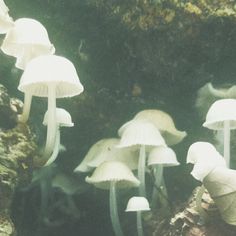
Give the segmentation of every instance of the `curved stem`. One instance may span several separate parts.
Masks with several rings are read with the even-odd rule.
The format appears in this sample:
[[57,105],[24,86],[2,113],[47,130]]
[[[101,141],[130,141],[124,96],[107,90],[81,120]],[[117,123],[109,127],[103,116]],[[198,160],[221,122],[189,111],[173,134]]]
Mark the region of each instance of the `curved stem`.
[[142,220],[141,211],[138,211],[137,214],[137,228],[138,236],[143,236],[143,231]]
[[110,214],[112,225],[114,231],[116,236],[124,236],[123,231],[122,231],[119,219],[117,207],[116,194],[115,181],[111,181],[110,186],[110,196],[109,200],[110,206]]
[[47,161],[44,166],[48,166],[49,165],[53,162],[54,162],[58,155],[60,147],[60,130],[58,126],[57,129],[55,143],[52,155],[50,157]]
[[226,161],[227,167],[230,167],[230,121],[224,121],[224,157]]
[[49,156],[50,156],[54,148],[56,133],[56,125],[57,127],[56,120],[56,95],[55,86],[51,84],[52,85],[48,85],[48,117],[47,132],[47,136],[45,149],[44,156],[48,157]]
[[30,110],[32,98],[32,94],[28,92],[26,92],[24,96],[24,101],[23,110],[22,114],[18,116],[18,118],[19,122],[26,123],[29,117]]
[[145,170],[146,160],[145,149],[145,145],[142,145],[140,148],[139,158],[138,167],[138,177],[140,181],[139,192],[140,196],[146,197],[145,180]]

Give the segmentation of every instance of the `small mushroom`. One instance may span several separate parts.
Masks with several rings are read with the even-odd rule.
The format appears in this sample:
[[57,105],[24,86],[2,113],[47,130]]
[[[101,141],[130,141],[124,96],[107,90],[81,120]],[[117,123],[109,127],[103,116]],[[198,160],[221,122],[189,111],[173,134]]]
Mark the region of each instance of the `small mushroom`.
[[146,146],[150,147],[157,146],[166,146],[165,140],[164,140],[159,131],[152,123],[146,120],[131,120],[123,125],[118,131],[118,134],[121,135],[121,139],[119,145],[118,143],[117,147],[122,148],[134,146],[138,145],[139,149],[138,175],[140,182],[139,192],[140,196],[146,196],[145,183],[145,176],[146,156],[146,152],[145,148]]
[[149,153],[147,165],[153,167],[154,176],[155,178],[155,187],[153,193],[152,201],[152,205],[155,204],[158,193],[157,189],[161,190],[162,195],[167,199],[163,199],[159,194],[162,204],[167,206],[167,201],[168,196],[164,179],[163,175],[163,171],[164,167],[178,166],[180,164],[177,160],[175,152],[170,148],[169,147],[165,147],[159,146],[161,147],[154,147]]
[[3,0],[0,0],[0,34],[4,34],[7,33],[10,28],[14,26],[14,24],[13,20],[9,15],[8,13],[9,11],[8,7],[6,5]]
[[138,160],[136,154],[136,153],[133,149],[129,148],[123,149],[116,148],[116,145],[121,141],[117,138],[108,138],[106,139],[102,139],[92,145],[88,152],[81,163],[75,168],[74,172],[88,172],[99,166],[102,162],[111,160],[115,160],[123,162],[132,170],[137,168],[138,164]]
[[224,157],[226,161],[228,167],[230,167],[230,130],[232,129],[236,129],[236,109],[235,111],[236,103],[236,99],[220,99],[213,103],[208,111],[207,115],[206,116],[206,120],[203,124],[203,126],[209,129],[220,131],[224,130],[223,131],[224,139]]
[[89,183],[94,185],[96,187],[101,189],[105,189],[110,191],[110,215],[113,228],[114,231],[116,236],[122,236],[124,235],[121,228],[119,220],[117,208],[116,191],[117,188],[125,188],[138,187],[140,183],[138,179],[134,176],[132,172],[124,163],[116,161],[107,161],[105,162],[104,162],[96,168],[91,177],[86,177],[85,181]]
[[[64,109],[60,108],[56,108],[56,119],[55,121],[57,126],[56,131],[56,135],[54,148],[52,154],[48,160],[46,162],[44,166],[50,165],[53,161],[54,162],[58,155],[60,148],[60,127],[72,127],[74,126],[74,122],[73,124],[70,114]],[[46,126],[47,124],[48,126],[48,111],[47,111],[44,116],[43,124]]]
[[[48,115],[47,136],[45,150],[45,156],[50,156],[54,148],[56,133],[56,98],[72,97],[79,94],[83,91],[83,87],[80,81],[75,68],[73,64],[67,59],[63,57],[54,55],[43,55],[45,56],[40,56],[33,59],[28,63],[26,68],[21,77],[18,89],[26,94],[30,93],[32,95],[40,97],[48,97]],[[24,104],[24,106],[29,107],[29,104]]]
[[136,212],[137,218],[137,228],[138,236],[143,236],[142,216],[142,211],[150,211],[149,203],[147,199],[145,197],[135,196],[131,198],[130,198],[127,205],[126,212]]
[[138,120],[141,119],[145,119],[154,124],[156,128],[160,131],[166,142],[168,146],[174,145],[180,142],[186,137],[187,133],[184,131],[180,131],[176,129],[174,122],[171,116],[165,112],[160,110],[154,109],[146,109],[148,110],[143,110],[139,112],[135,115],[134,119]]

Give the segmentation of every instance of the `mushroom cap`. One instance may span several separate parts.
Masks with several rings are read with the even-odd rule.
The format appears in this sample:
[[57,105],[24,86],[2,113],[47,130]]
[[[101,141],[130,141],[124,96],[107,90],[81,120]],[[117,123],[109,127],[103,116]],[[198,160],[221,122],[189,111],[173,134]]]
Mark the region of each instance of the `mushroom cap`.
[[116,146],[120,148],[127,147],[137,145],[160,146],[166,146],[165,140],[164,140],[159,131],[152,123],[146,120],[131,120],[123,125],[118,131],[118,134],[121,135],[121,139],[119,144]]
[[[65,110],[66,109],[60,108],[56,108],[56,123],[60,125],[59,126],[67,127],[71,127],[74,126],[74,122],[73,124],[70,113]],[[45,127],[48,123],[48,111],[46,111],[44,116],[43,125],[45,125]]]
[[216,130],[220,130],[224,129],[224,121],[229,121],[230,123],[230,129],[236,129],[236,99],[220,99],[213,103],[209,109],[206,116],[206,120],[203,124],[203,126],[209,129]]
[[22,92],[26,93],[28,92],[35,96],[42,97],[48,97],[48,86],[55,86],[56,92],[56,98],[69,97],[74,96],[79,94],[83,91],[83,87],[80,81],[75,68],[73,64],[67,59],[61,56],[51,55],[44,55],[35,58],[30,61],[22,74],[18,88]]
[[229,169],[225,167],[217,167],[212,171],[205,177],[203,181],[204,185],[207,189],[211,196],[213,198],[232,193],[232,192],[236,192],[236,180],[235,182],[236,176],[236,170]]
[[114,180],[116,188],[125,188],[138,187],[140,183],[140,181],[134,176],[132,172],[124,163],[116,161],[106,161],[101,164],[96,168],[91,177],[86,177],[85,181],[89,183],[94,185],[96,187],[102,189],[110,189],[110,183]]
[[122,162],[124,162],[131,170],[137,169],[138,163],[137,153],[132,149],[130,148],[122,149],[116,148],[116,146],[119,142],[119,138],[110,138],[106,139],[102,139],[97,142],[91,147],[81,163],[75,168],[74,172],[86,172],[90,171],[99,166],[102,162],[112,160],[116,160]]
[[41,55],[47,55],[56,53],[53,44],[50,42],[47,31],[41,23],[36,20],[29,18],[20,18],[15,21],[13,27],[8,31],[1,47],[2,51],[6,54],[17,58],[16,67],[22,69],[24,69],[26,65],[31,59]]
[[210,93],[216,97],[221,98],[235,98],[236,96],[236,85],[231,86],[231,87],[215,88],[213,87],[212,83],[207,83],[206,86],[207,84]]
[[164,147],[160,146],[162,147],[154,147],[150,152],[148,158],[148,165],[156,165],[160,164],[164,166],[164,167],[175,166],[179,165],[180,164],[177,160],[175,152],[170,148],[168,147]]
[[146,109],[148,110],[143,110],[137,113],[134,118],[135,120],[144,119],[145,119],[153,123],[158,130],[160,131],[164,138],[168,146],[169,145],[174,145],[180,142],[186,137],[187,133],[184,131],[180,131],[176,129],[174,122],[170,115],[160,110],[154,109]]
[[149,211],[150,209],[149,203],[147,199],[144,197],[139,196],[135,196],[130,198],[127,204],[126,210],[124,211],[128,212],[132,212],[145,211]]
[[13,19],[9,16],[8,12],[9,10],[7,6],[6,5],[3,0],[0,0],[0,34],[4,34],[7,33],[7,32],[10,28],[14,26],[14,24]]
[[219,167],[226,167],[226,163],[224,159],[220,154],[215,148],[213,145],[207,142],[197,142],[192,144],[189,148],[187,155],[187,163],[191,163],[194,164],[193,171],[192,169],[191,175],[196,179],[202,181],[214,168]]

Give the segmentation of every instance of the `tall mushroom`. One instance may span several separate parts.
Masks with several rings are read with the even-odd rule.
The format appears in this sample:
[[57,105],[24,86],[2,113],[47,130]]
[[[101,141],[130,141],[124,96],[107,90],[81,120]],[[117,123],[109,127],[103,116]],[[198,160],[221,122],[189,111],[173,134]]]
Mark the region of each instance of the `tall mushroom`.
[[223,131],[224,143],[224,157],[226,161],[228,167],[230,167],[230,130],[232,129],[236,129],[236,99],[220,99],[213,103],[208,111],[207,115],[206,116],[206,120],[203,124],[203,126],[209,129],[216,130],[217,132],[222,131]]
[[101,189],[105,189],[110,191],[110,196],[109,200],[110,204],[110,215],[113,228],[114,231],[116,236],[122,236],[124,235],[120,225],[117,208],[116,191],[117,188],[126,188],[137,187],[140,183],[138,179],[134,176],[132,172],[124,163],[116,161],[108,161],[104,162],[96,168],[91,177],[86,177],[85,181],[92,184],[96,187]]
[[[80,81],[75,68],[73,64],[67,59],[63,57],[54,55],[44,55],[33,59],[29,62],[20,80],[18,88],[21,91],[25,93],[30,93],[35,96],[42,97],[48,97],[48,115],[47,136],[45,150],[45,156],[50,156],[53,150],[55,142],[56,132],[56,98],[72,97],[79,94],[83,91],[83,87]],[[28,106],[28,104],[24,104],[24,106]]]
[[[5,37],[1,46],[1,49],[5,54],[16,57],[16,62],[15,66],[20,69],[24,70],[28,62],[32,59],[38,56],[43,55],[49,55],[55,53],[55,49],[52,43],[50,42],[46,28],[38,21],[30,18],[20,18],[15,21],[13,26],[7,33]],[[19,122],[25,122],[28,120],[32,96],[33,95],[30,90],[24,95],[24,102],[25,104],[23,108],[23,113],[19,117]]]
[[[46,161],[45,166],[49,165],[53,162],[54,162],[58,155],[60,147],[60,127],[72,127],[74,126],[74,122],[73,124],[70,114],[64,109],[60,108],[56,108],[56,119],[55,121],[57,126],[56,129],[56,134],[55,143],[52,154],[48,160]],[[43,124],[46,125],[48,125],[48,111],[47,111],[44,116]]]
[[141,196],[145,197],[146,195],[145,184],[145,175],[146,157],[146,153],[145,146],[151,147],[156,146],[166,146],[165,140],[164,140],[159,131],[153,124],[146,120],[131,120],[123,125],[118,131],[118,133],[121,137],[120,143],[116,146],[120,148],[125,148],[133,146],[137,146],[139,149],[138,175],[140,182],[139,192]]

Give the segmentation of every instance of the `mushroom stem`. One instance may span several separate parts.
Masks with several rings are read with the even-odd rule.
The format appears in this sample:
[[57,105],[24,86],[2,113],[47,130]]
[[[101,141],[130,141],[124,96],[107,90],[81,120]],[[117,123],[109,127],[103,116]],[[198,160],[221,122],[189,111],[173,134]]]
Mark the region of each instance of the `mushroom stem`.
[[45,149],[44,156],[50,156],[53,151],[55,143],[56,131],[56,125],[57,127],[56,120],[56,95],[55,86],[52,84],[51,83],[48,87],[48,117],[47,132],[47,136]]
[[26,92],[24,96],[24,103],[23,110],[22,114],[18,116],[18,118],[19,122],[26,123],[29,117],[30,110],[32,98],[32,94],[28,92]]
[[47,161],[44,166],[48,166],[49,165],[53,162],[54,162],[58,155],[60,147],[60,129],[58,125],[57,127],[56,135],[55,142],[55,143],[52,155],[50,157]]
[[162,182],[163,178],[163,165],[161,164],[159,164],[155,166],[154,172],[155,174],[154,173],[155,177],[155,183],[158,188],[160,188],[162,184],[163,180]]
[[226,120],[225,122],[224,120],[224,159],[225,157],[227,167],[230,167],[230,121]]
[[136,216],[137,218],[137,228],[138,236],[143,236],[143,232],[142,219],[141,211],[138,211]]
[[163,166],[158,164],[159,165],[155,165],[153,169],[154,179],[154,185],[153,189],[152,198],[151,204],[153,208],[157,207],[157,201],[160,189],[162,183],[163,175]]
[[145,180],[145,172],[146,158],[145,149],[145,145],[141,145],[139,154],[138,171],[138,177],[140,181],[139,192],[140,196],[146,197]]
[[122,231],[119,219],[117,207],[116,192],[115,181],[111,181],[110,186],[110,214],[112,225],[114,231],[116,236],[124,236],[123,231]]
[[208,217],[207,213],[205,211],[202,207],[202,197],[205,191],[205,188],[203,184],[202,184],[198,191],[197,190],[196,199],[196,209],[198,212],[200,216],[199,222],[200,224],[207,221]]

